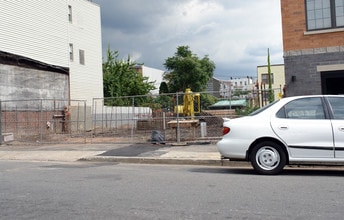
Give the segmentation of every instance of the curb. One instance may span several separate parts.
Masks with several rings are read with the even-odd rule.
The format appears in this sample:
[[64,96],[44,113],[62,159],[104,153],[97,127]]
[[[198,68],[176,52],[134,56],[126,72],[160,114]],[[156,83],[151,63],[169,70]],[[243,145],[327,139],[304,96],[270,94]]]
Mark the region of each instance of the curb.
[[173,158],[166,158],[144,157],[121,157],[115,156],[117,157],[111,156],[94,156],[92,157],[84,157],[79,159],[78,161],[99,162],[103,162],[126,163],[149,164],[156,164],[179,165],[198,165],[219,166],[242,167],[248,167],[252,166],[247,162],[243,161],[231,161],[225,160],[221,161],[221,159],[194,159],[184,158],[186,159],[178,158],[179,159]]

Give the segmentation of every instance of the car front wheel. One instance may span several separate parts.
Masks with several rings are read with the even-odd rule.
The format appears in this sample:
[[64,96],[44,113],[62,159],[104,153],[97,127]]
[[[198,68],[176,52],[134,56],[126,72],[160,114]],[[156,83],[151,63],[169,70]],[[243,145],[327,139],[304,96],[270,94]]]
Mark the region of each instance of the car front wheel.
[[258,173],[263,174],[271,174],[269,175],[277,174],[282,171],[286,163],[286,155],[283,150],[281,146],[279,144],[269,141],[266,141],[259,143],[254,146],[250,155],[250,160],[253,167]]

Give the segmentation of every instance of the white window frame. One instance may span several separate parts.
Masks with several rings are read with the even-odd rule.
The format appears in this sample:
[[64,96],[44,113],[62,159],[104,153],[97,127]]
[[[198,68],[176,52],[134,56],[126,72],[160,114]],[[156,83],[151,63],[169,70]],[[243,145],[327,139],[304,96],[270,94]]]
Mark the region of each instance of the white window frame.
[[72,16],[72,6],[70,5],[68,5],[68,20],[71,24],[73,19]]
[[85,51],[80,49],[79,50],[79,62],[81,65],[85,65]]
[[73,45],[71,42],[69,45],[69,55],[70,61],[74,61],[74,52]]

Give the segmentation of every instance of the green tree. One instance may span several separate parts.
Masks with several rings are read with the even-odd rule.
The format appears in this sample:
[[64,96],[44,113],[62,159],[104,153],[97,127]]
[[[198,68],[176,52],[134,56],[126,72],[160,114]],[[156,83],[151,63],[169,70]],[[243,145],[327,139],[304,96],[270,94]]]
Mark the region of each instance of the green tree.
[[169,93],[168,87],[167,83],[163,81],[163,82],[160,83],[159,92],[159,94],[164,94]]
[[[126,96],[147,95],[151,90],[155,89],[154,82],[149,82],[147,77],[142,76],[135,68],[139,64],[134,61],[130,61],[130,56],[128,56],[127,60],[122,60],[118,58],[119,54],[118,51],[111,51],[108,47],[107,54],[107,60],[103,64],[103,81],[104,97],[121,97]],[[129,99],[106,99],[106,105],[131,105],[132,101],[128,98]],[[146,100],[143,97],[135,99],[137,105],[141,104]]]
[[269,88],[268,93],[268,98],[270,103],[274,101],[274,91],[272,89],[272,79],[271,74],[272,76],[271,71],[270,56],[269,47],[268,50],[268,84]]
[[205,90],[208,82],[213,76],[213,72],[215,68],[214,62],[210,60],[208,56],[206,56],[201,59],[196,55],[192,53],[188,46],[179,46],[174,56],[166,59],[164,65],[168,72],[164,74],[164,78],[168,84],[169,92],[177,92],[181,91],[184,92],[186,88],[190,88],[194,92],[199,92]]
[[209,109],[209,105],[210,106],[214,104],[218,101],[218,97],[217,99],[215,96],[205,93],[201,93],[200,96],[201,94],[200,100],[201,98],[201,109]]

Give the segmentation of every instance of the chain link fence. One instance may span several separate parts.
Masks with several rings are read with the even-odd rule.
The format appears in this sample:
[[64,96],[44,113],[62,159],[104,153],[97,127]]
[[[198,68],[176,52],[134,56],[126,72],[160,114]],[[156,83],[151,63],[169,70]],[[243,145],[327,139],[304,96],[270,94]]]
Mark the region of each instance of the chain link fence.
[[39,144],[46,143],[68,143],[72,142],[83,143],[86,141],[86,124],[87,114],[86,101],[68,100],[48,100],[39,99],[35,100],[16,100],[0,101],[0,133],[1,135],[0,144],[10,142],[14,142],[18,144],[31,144],[35,143]]
[[[236,117],[235,110],[230,106],[226,106],[227,109],[209,109],[210,103],[220,99],[209,93],[194,93],[184,93],[162,94],[155,96],[139,96],[112,98],[93,99],[93,135],[92,142],[114,142],[118,143],[127,142],[135,143],[150,142],[179,142],[205,140],[217,140],[222,134],[222,129],[223,117],[231,118]],[[153,137],[158,134],[164,138],[157,140]],[[185,97],[189,97],[186,102]]]
[[0,144],[14,142],[18,144],[67,143],[123,143],[172,142],[217,141],[222,135],[223,118],[233,118],[243,114],[248,114],[247,110],[252,110],[267,104],[267,91],[256,91],[243,91],[234,93],[226,97],[219,93],[194,93],[190,91],[177,93],[142,96],[134,96],[107,98],[94,98],[92,104],[82,100],[20,100],[0,101]]

